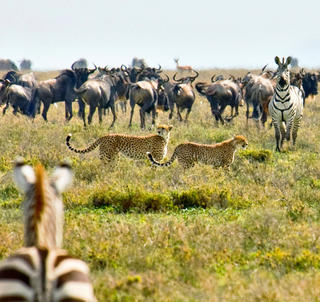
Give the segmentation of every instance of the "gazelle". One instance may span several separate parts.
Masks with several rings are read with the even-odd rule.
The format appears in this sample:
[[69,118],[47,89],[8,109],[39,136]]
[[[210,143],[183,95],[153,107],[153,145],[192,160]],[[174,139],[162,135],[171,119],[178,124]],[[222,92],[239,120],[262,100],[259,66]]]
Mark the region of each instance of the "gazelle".
[[179,65],[179,60],[178,58],[174,58],[174,60],[176,64],[176,68],[179,72],[183,73],[184,72],[191,72],[193,70],[191,66],[185,65],[187,66],[183,66]]

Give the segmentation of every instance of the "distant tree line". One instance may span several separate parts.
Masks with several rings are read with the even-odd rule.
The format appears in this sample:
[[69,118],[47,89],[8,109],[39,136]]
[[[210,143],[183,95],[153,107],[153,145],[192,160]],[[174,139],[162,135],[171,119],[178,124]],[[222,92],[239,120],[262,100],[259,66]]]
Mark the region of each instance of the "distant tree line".
[[[8,59],[0,59],[0,70],[13,70],[18,71],[18,68],[16,64],[12,60]],[[22,59],[19,66],[20,70],[31,70],[32,68],[32,61],[28,59]]]

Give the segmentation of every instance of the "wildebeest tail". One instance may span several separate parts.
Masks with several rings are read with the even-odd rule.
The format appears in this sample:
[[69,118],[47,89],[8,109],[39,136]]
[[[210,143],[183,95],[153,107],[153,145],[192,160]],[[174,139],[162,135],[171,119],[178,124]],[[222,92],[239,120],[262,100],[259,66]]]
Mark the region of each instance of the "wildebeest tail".
[[206,91],[208,86],[207,84],[202,82],[198,82],[195,86],[196,90],[202,95],[206,96]]
[[73,148],[70,144],[70,140],[72,135],[71,134],[68,134],[67,138],[66,136],[66,144],[68,148],[72,151],[76,152],[77,153],[86,153],[90,152],[96,148],[101,142],[101,138],[98,139],[93,143],[86,148],[84,149],[79,149]]
[[176,157],[176,152],[175,150],[172,156],[169,161],[168,161],[164,163],[160,163],[154,160],[154,159],[151,153],[149,152],[147,152],[147,155],[151,163],[156,166],[170,166],[172,164]]

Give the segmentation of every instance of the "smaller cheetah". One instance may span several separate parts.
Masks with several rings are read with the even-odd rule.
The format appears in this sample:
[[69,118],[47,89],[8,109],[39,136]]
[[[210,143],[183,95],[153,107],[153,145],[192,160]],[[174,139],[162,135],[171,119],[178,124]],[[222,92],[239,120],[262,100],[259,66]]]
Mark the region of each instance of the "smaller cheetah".
[[90,152],[99,146],[100,159],[106,164],[113,166],[118,154],[121,153],[126,156],[135,159],[145,159],[146,152],[149,152],[155,159],[159,161],[163,159],[167,152],[167,147],[169,140],[172,126],[162,125],[157,126],[157,134],[153,134],[145,136],[138,136],[122,134],[109,134],[98,139],[85,149],[76,149],[70,145],[71,133],[66,138],[66,144],[69,149],[77,153],[86,153]]
[[245,148],[248,144],[246,138],[240,135],[238,135],[231,139],[212,145],[200,144],[189,142],[183,143],[179,145],[175,148],[174,152],[171,158],[168,162],[164,163],[160,163],[155,160],[150,152],[147,152],[147,155],[152,164],[158,166],[170,166],[177,157],[179,162],[185,169],[192,168],[197,161],[204,164],[211,165],[215,168],[220,167],[228,167],[232,164],[234,160],[234,156],[237,148],[241,147]]

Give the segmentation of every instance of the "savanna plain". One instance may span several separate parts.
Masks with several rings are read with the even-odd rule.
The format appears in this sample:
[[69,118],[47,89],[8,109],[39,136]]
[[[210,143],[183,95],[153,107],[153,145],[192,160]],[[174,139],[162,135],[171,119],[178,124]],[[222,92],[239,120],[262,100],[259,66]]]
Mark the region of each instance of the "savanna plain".
[[[253,120],[246,126],[245,107],[240,107],[239,115],[232,122],[217,126],[213,120],[207,100],[196,93],[196,100],[187,123],[176,119],[168,120],[168,113],[159,112],[156,123],[173,124],[167,157],[171,156],[175,146],[184,141],[190,141],[209,144],[219,142],[238,134],[244,135],[249,143],[247,149],[238,151],[230,170],[218,169],[198,164],[185,172],[176,161],[171,167],[152,168],[148,160],[136,161],[120,156],[115,169],[110,170],[99,161],[98,150],[83,155],[74,153],[66,148],[65,139],[68,133],[74,134],[71,143],[77,148],[83,148],[100,136],[110,133],[123,133],[139,135],[154,133],[152,129],[140,130],[138,107],[135,112],[133,128],[128,129],[129,111],[125,115],[119,111],[114,129],[108,130],[112,115],[107,113],[101,126],[95,114],[93,124],[84,129],[82,121],[76,116],[77,104],[74,104],[75,117],[67,124],[64,119],[64,103],[49,107],[47,124],[39,114],[33,122],[22,115],[15,117],[10,111],[0,118],[0,260],[8,256],[23,245],[23,230],[21,204],[22,198],[12,181],[12,161],[18,156],[22,156],[32,165],[41,162],[49,171],[65,157],[71,161],[75,176],[73,185],[63,196],[65,207],[64,247],[71,254],[85,260],[90,267],[95,291],[98,301],[320,301],[320,158],[319,154],[320,132],[320,97],[307,100],[296,147],[292,147],[285,142],[283,153],[275,153],[274,130],[269,127],[270,116],[266,128],[258,130]],[[197,80],[208,81],[213,74],[243,76],[247,70],[203,70]],[[43,73],[38,72],[36,77],[40,80],[56,76],[58,72]],[[227,108],[224,114],[229,115],[231,110]],[[152,122],[147,118],[147,128]]]

